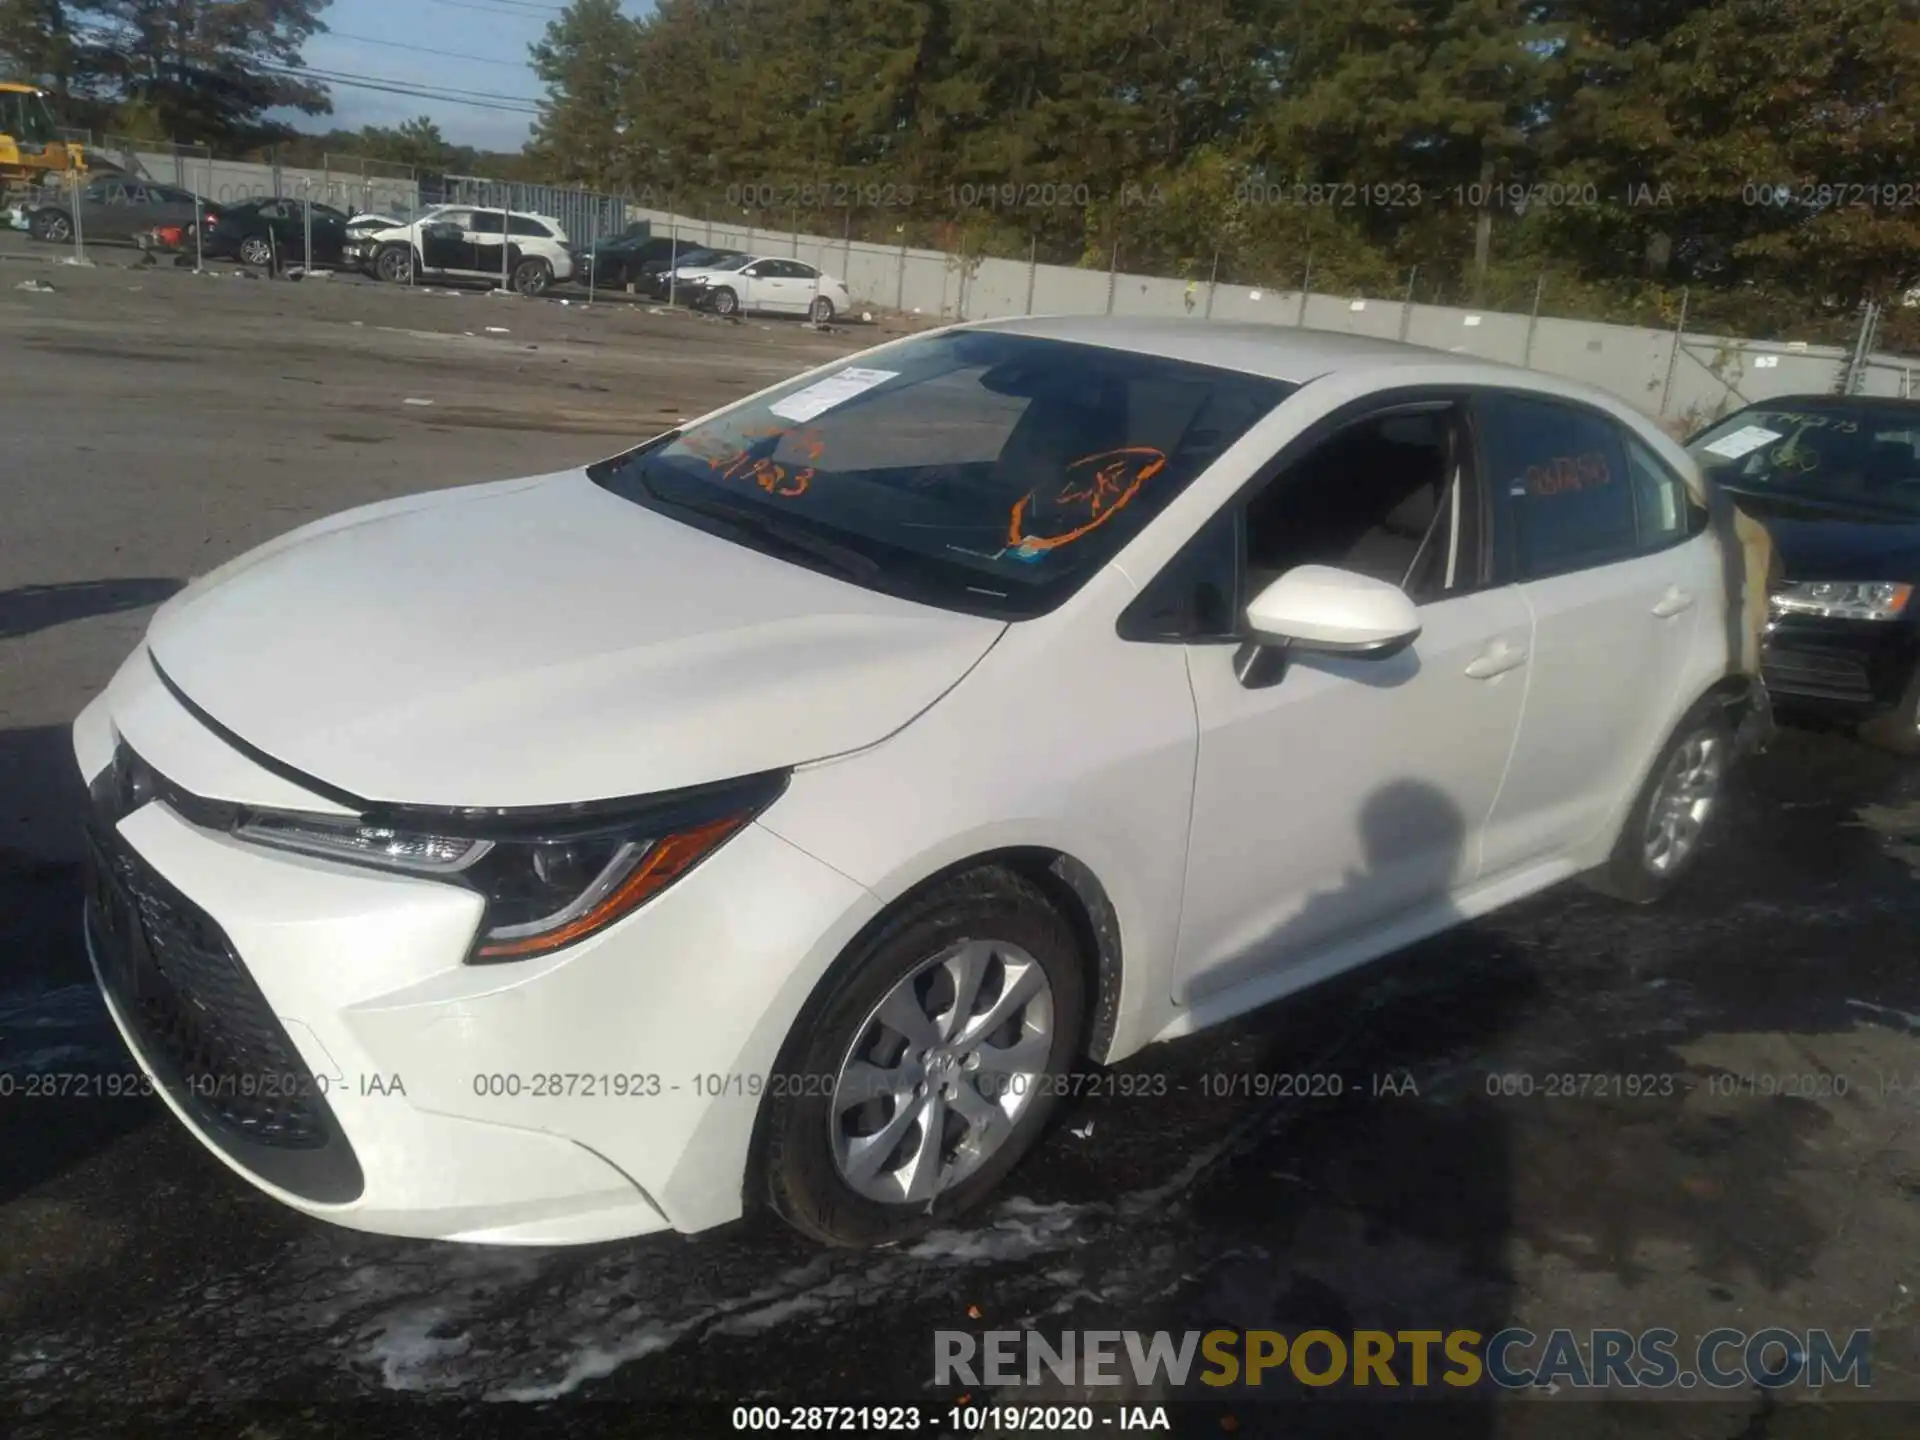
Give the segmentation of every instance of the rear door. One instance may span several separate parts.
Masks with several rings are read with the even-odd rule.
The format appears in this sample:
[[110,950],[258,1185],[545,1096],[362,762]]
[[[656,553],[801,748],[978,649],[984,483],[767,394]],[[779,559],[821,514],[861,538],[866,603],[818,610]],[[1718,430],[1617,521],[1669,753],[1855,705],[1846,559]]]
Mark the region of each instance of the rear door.
[[1521,392],[1487,391],[1475,397],[1476,430],[1496,503],[1496,543],[1533,614],[1534,637],[1524,715],[1508,774],[1487,830],[1484,878],[1569,855],[1601,836],[1666,734],[1710,584],[1687,543],[1686,508],[1676,495],[1662,503],[1655,477],[1636,474],[1626,432],[1612,417],[1578,403]]
[[128,187],[119,180],[104,180],[89,186],[82,192],[80,220],[84,238],[125,238],[131,235],[135,228],[130,218]]
[[462,269],[494,278],[501,274],[505,257],[504,252],[507,241],[504,212],[496,211],[475,211],[465,232],[466,252]]

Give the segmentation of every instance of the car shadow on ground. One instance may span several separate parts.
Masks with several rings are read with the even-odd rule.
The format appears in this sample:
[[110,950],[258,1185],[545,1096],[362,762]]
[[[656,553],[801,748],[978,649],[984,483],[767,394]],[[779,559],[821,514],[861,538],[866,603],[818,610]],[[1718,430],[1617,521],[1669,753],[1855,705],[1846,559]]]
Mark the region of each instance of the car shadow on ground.
[[184,581],[158,578],[133,578],[80,581],[18,587],[0,592],[0,640],[16,638],[76,620],[157,605],[184,588]]
[[0,980],[0,1082],[10,1093],[0,1108],[0,1204],[41,1186],[160,1116],[162,1103],[147,1091],[97,991],[82,937],[81,825],[85,797],[65,725],[0,731],[0,803],[8,841],[0,845],[0,954],[7,958]]

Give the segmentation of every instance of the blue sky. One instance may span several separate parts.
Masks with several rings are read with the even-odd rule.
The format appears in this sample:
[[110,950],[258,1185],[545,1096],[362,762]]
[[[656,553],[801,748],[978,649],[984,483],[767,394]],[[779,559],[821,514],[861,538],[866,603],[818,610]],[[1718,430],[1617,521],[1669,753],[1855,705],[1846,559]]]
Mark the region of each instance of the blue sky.
[[[428,87],[497,99],[499,105],[539,98],[543,90],[527,63],[527,50],[562,9],[560,0],[334,0],[319,14],[331,32],[314,37],[304,49],[309,68],[393,82],[396,88]],[[332,117],[298,117],[295,122],[301,129],[358,128],[364,125],[393,125],[423,113],[433,118],[450,141],[492,149],[517,150],[527,137],[532,116],[503,109],[391,93],[334,82],[330,86],[335,110]],[[623,8],[634,15],[650,10],[652,0],[624,0]]]

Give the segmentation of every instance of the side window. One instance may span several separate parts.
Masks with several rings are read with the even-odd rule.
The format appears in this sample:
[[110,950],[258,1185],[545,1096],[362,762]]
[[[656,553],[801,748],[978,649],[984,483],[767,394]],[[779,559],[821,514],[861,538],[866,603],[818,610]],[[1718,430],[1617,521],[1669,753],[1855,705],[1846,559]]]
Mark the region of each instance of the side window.
[[1401,586],[1418,603],[1429,603],[1479,585],[1478,505],[1457,405],[1442,403],[1395,409],[1351,422],[1289,464],[1245,505],[1245,601],[1288,570],[1303,564],[1323,564],[1351,570]]
[[1657,550],[1686,537],[1690,531],[1689,500],[1683,482],[1640,442],[1629,435],[1624,435],[1624,445],[1634,505],[1640,549],[1648,551]]
[[524,216],[511,216],[509,222],[509,233],[520,236],[528,236],[548,239],[552,238],[550,230],[540,222]]
[[784,273],[787,277],[811,281],[817,277],[820,273],[813,267],[800,262],[787,261],[782,262],[785,268]]
[[1631,556],[1639,549],[1633,494],[1618,433],[1612,421],[1580,407],[1545,399],[1498,393],[1483,396],[1478,403],[1489,485],[1505,516],[1520,579],[1542,578]]
[[483,212],[474,213],[467,228],[472,233],[493,235],[503,233],[503,218],[500,212]]

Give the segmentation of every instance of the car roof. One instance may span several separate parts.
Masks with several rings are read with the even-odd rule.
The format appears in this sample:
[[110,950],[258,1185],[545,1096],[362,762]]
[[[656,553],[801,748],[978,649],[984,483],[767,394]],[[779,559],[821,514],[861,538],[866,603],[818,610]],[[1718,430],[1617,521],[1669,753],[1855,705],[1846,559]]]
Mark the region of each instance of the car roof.
[[1495,367],[1523,376],[1535,373],[1478,357],[1377,338],[1260,322],[1203,320],[1177,317],[1122,317],[1062,315],[984,321],[966,326],[1118,349],[1264,376],[1298,384],[1335,372],[1393,365],[1459,365],[1462,369]]

